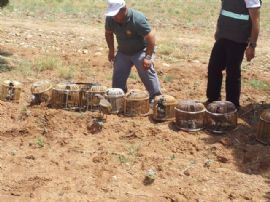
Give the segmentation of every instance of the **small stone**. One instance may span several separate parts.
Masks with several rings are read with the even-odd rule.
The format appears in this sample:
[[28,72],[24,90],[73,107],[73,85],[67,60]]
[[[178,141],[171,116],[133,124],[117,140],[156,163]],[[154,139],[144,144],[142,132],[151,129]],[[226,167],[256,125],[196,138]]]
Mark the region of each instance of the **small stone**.
[[88,50],[87,49],[83,49],[82,52],[84,54],[88,54]]
[[103,54],[101,52],[97,52],[93,55],[95,56],[99,56]]
[[170,64],[166,63],[161,64],[165,67],[170,67]]
[[190,62],[198,64],[201,62],[198,60],[193,60]]
[[31,39],[33,36],[34,35],[28,34],[25,39]]
[[229,159],[223,156],[217,156],[217,160],[222,163],[226,163],[230,160]]
[[184,172],[184,173],[186,176],[190,176],[190,172],[187,170],[185,171]]
[[34,160],[35,160],[35,157],[32,155],[28,155],[30,156],[26,156],[25,159]]

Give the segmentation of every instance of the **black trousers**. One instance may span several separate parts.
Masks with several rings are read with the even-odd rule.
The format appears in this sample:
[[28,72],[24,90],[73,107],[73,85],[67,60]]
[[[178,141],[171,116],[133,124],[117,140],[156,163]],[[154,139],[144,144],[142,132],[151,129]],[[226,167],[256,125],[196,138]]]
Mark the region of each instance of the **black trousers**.
[[240,106],[241,79],[241,66],[247,44],[245,43],[237,43],[230,40],[224,39],[218,39],[215,43],[213,48],[211,54],[208,67],[208,76],[207,93],[208,101],[210,102],[218,100],[221,100],[221,91],[223,75],[221,71],[226,70],[226,100],[230,101],[236,105],[236,108]]

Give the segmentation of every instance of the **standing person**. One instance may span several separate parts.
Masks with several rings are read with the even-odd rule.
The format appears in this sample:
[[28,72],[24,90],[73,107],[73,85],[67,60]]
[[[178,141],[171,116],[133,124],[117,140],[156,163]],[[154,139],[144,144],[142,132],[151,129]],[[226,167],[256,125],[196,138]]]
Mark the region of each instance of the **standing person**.
[[[106,15],[105,32],[106,41],[109,49],[108,58],[109,61],[114,63],[113,77],[112,82],[112,87],[123,89],[126,93],[127,89],[127,82],[132,66],[135,66],[142,81],[150,96],[150,102],[153,102],[154,97],[161,94],[159,80],[154,68],[153,58],[155,43],[155,36],[145,16],[140,12],[130,8],[128,9],[124,0],[108,0],[108,8],[105,14]],[[114,37],[115,33],[118,45],[117,52],[115,55]]]
[[216,41],[211,54],[208,67],[208,78],[207,93],[208,103],[217,100],[221,100],[221,94],[220,94],[222,83],[222,71],[226,69],[226,100],[231,101],[239,110],[240,106],[241,78],[241,64],[245,53],[247,61],[251,61],[255,56],[255,50],[260,28],[260,14],[261,0],[222,0],[222,6],[219,18],[217,23],[217,27],[215,37]]

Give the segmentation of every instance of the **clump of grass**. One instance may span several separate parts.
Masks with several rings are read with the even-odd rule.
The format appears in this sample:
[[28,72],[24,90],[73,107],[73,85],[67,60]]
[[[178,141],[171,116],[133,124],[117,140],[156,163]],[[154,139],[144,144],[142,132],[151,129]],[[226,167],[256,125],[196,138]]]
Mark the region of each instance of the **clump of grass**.
[[72,79],[74,77],[75,73],[73,68],[69,66],[62,66],[57,69],[57,70],[59,74],[60,77],[65,79],[68,80]]
[[56,57],[50,56],[45,56],[47,57],[40,58],[33,63],[33,68],[37,73],[42,72],[48,70],[54,70],[58,72],[59,76],[59,77],[69,80],[73,78],[75,73],[74,74],[74,69],[68,65],[64,64],[61,59]]
[[17,74],[25,76],[23,77],[32,76],[41,73],[44,71],[55,71],[58,73],[59,77],[68,80],[72,79],[75,75],[74,68],[70,67],[72,66],[67,65],[59,58],[51,56],[44,56],[46,57],[36,58],[36,59],[32,61],[28,61],[26,60],[22,61],[16,65],[14,71]]
[[122,155],[118,155],[118,159],[121,164],[124,164],[128,162],[128,160],[126,156],[121,154]]
[[36,141],[37,146],[41,148],[42,146],[43,148],[45,144],[44,140],[40,137],[38,137]]
[[176,43],[164,43],[166,42],[162,43],[158,46],[158,50],[159,54],[164,55],[171,55],[177,48],[175,44]]
[[32,76],[34,72],[33,73],[32,64],[30,61],[24,61],[20,62],[20,63],[16,65],[15,70],[14,68],[15,73],[25,77]]
[[29,115],[30,117],[30,112],[25,105],[24,107],[22,107],[20,111],[19,115],[18,119],[19,117],[19,120],[22,120],[28,117]]
[[252,87],[259,90],[270,90],[270,84],[265,82],[261,80],[257,80],[256,79],[248,81],[248,84]]
[[112,75],[108,75],[106,78],[106,80],[112,80]]
[[175,160],[176,158],[175,154],[174,154],[170,156],[170,160]]
[[163,81],[166,83],[169,83],[173,81],[174,79],[174,77],[170,75],[166,75],[163,77]]
[[37,73],[42,72],[48,70],[53,70],[59,68],[63,65],[61,60],[57,58],[49,56],[44,57],[40,58],[39,58],[34,61],[33,64],[33,68]]
[[138,78],[137,74],[133,73],[132,72],[129,76],[129,78],[133,79],[134,80],[138,80]]
[[138,145],[130,145],[127,149],[127,154],[122,154],[118,155],[118,159],[121,164],[124,164],[129,163],[134,164],[138,156],[139,149],[140,149]]
[[139,146],[135,145],[130,145],[127,150],[128,150],[128,155],[132,157],[136,157],[138,154],[139,150]]

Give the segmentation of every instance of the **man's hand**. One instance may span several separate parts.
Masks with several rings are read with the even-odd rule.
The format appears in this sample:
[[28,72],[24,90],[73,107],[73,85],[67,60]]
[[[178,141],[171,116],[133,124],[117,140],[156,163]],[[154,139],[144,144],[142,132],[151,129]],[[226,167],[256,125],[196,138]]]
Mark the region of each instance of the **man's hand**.
[[110,62],[114,62],[115,57],[115,53],[114,50],[109,50],[108,55],[108,61]]
[[[255,56],[255,50],[256,44],[258,37],[260,29],[260,8],[250,8],[249,10],[249,14],[251,18],[252,27],[250,39],[249,40],[249,44],[247,48],[245,54],[246,52],[246,57],[247,61],[251,61]],[[252,45],[253,43],[253,47]],[[255,43],[255,47],[254,45]]]
[[145,70],[147,70],[151,67],[152,63],[152,60],[150,59],[144,58],[143,62],[143,66]]
[[255,48],[248,46],[250,47],[247,47],[245,54],[246,52],[246,58],[249,63],[255,56]]

